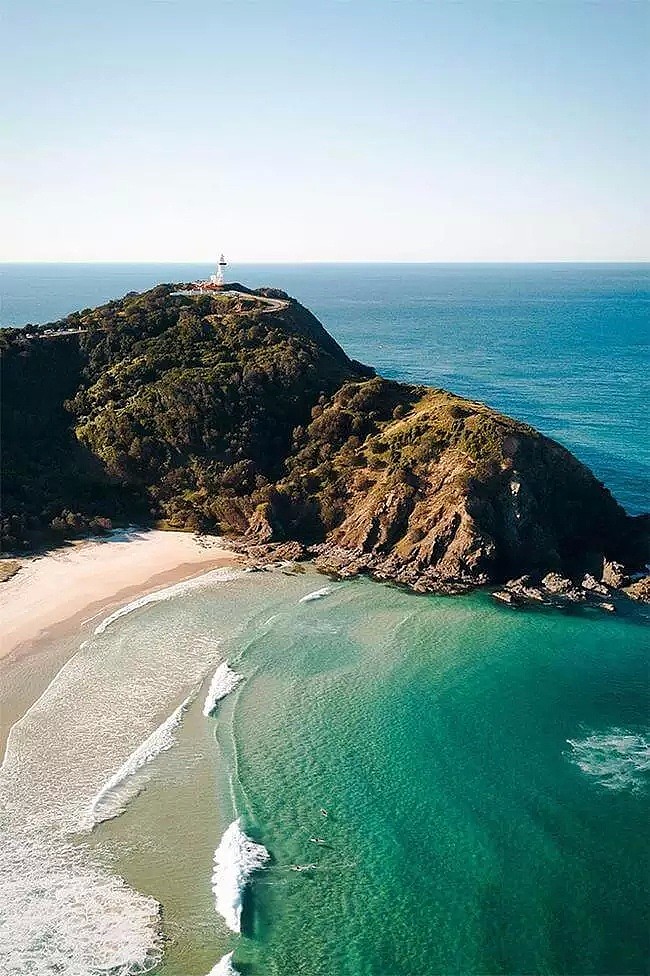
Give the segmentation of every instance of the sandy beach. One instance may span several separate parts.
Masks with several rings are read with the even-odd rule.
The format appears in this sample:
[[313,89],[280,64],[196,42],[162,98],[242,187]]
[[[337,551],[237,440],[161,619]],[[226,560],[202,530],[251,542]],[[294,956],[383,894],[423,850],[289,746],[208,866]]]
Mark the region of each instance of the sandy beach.
[[10,728],[41,694],[58,671],[78,648],[81,630],[98,616],[107,614],[142,596],[217,568],[231,566],[237,562],[236,554],[225,548],[218,537],[199,537],[189,533],[155,530],[130,530],[112,533],[107,539],[86,541],[23,560],[20,570],[0,587],[0,762]]
[[86,620],[103,611],[110,610],[139,596],[221,566],[233,565],[237,560],[236,555],[221,544],[219,539],[180,532],[153,530],[148,531],[130,530],[99,540],[88,541],[24,560],[19,572],[0,586],[0,657],[7,657],[43,639],[54,639],[72,631]]

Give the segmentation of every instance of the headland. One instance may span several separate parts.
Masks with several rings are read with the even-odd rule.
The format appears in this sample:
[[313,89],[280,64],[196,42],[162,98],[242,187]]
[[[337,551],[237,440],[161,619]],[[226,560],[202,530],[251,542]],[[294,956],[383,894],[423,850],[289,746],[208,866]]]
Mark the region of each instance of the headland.
[[402,384],[377,376],[372,368],[351,359],[309,311],[285,293],[268,287],[254,291],[237,284],[201,293],[182,283],[161,286],[71,316],[40,331],[4,330],[5,546],[15,552],[41,542],[102,531],[118,520],[147,524],[162,519],[171,528],[218,534],[243,543],[253,557],[315,558],[322,568],[346,574],[362,572],[424,592],[453,593],[523,578],[520,593],[554,574],[587,592],[590,581],[619,590],[643,572],[649,557],[647,517],[630,517],[592,473],[559,443],[489,407],[438,388]]

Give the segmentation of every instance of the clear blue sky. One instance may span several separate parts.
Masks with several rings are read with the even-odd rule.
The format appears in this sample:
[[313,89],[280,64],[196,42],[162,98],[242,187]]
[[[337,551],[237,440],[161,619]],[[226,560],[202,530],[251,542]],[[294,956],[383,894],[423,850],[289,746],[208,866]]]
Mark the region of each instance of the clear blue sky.
[[647,260],[650,255],[648,193],[650,4],[643,0],[549,0],[430,2],[419,0],[119,0],[0,0],[0,85],[4,97],[0,133],[0,260],[212,260],[221,249],[235,261],[372,261]]

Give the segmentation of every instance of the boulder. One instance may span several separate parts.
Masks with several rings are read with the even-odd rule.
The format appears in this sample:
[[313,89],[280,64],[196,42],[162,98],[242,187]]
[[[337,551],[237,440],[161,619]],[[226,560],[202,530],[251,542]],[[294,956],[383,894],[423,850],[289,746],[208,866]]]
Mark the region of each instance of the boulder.
[[601,578],[603,583],[615,589],[619,589],[630,583],[630,579],[624,565],[622,563],[605,559]]
[[650,603],[650,575],[647,575],[632,583],[628,586],[624,587],[624,591],[628,597],[639,602]]
[[610,592],[609,587],[602,583],[599,583],[592,574],[587,573],[582,580],[582,589],[588,591],[591,595],[608,596]]

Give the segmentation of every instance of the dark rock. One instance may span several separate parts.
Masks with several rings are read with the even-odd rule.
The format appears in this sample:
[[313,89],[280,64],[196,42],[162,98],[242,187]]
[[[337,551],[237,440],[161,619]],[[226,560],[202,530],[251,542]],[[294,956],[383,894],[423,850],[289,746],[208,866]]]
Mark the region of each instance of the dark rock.
[[521,606],[539,604],[560,609],[579,604],[614,612],[616,608],[612,603],[603,603],[603,596],[609,596],[609,590],[589,575],[585,575],[586,586],[581,586],[569,578],[553,572],[546,574],[538,584],[529,576],[524,576],[506,583],[503,589],[492,594],[500,602],[514,606]]

